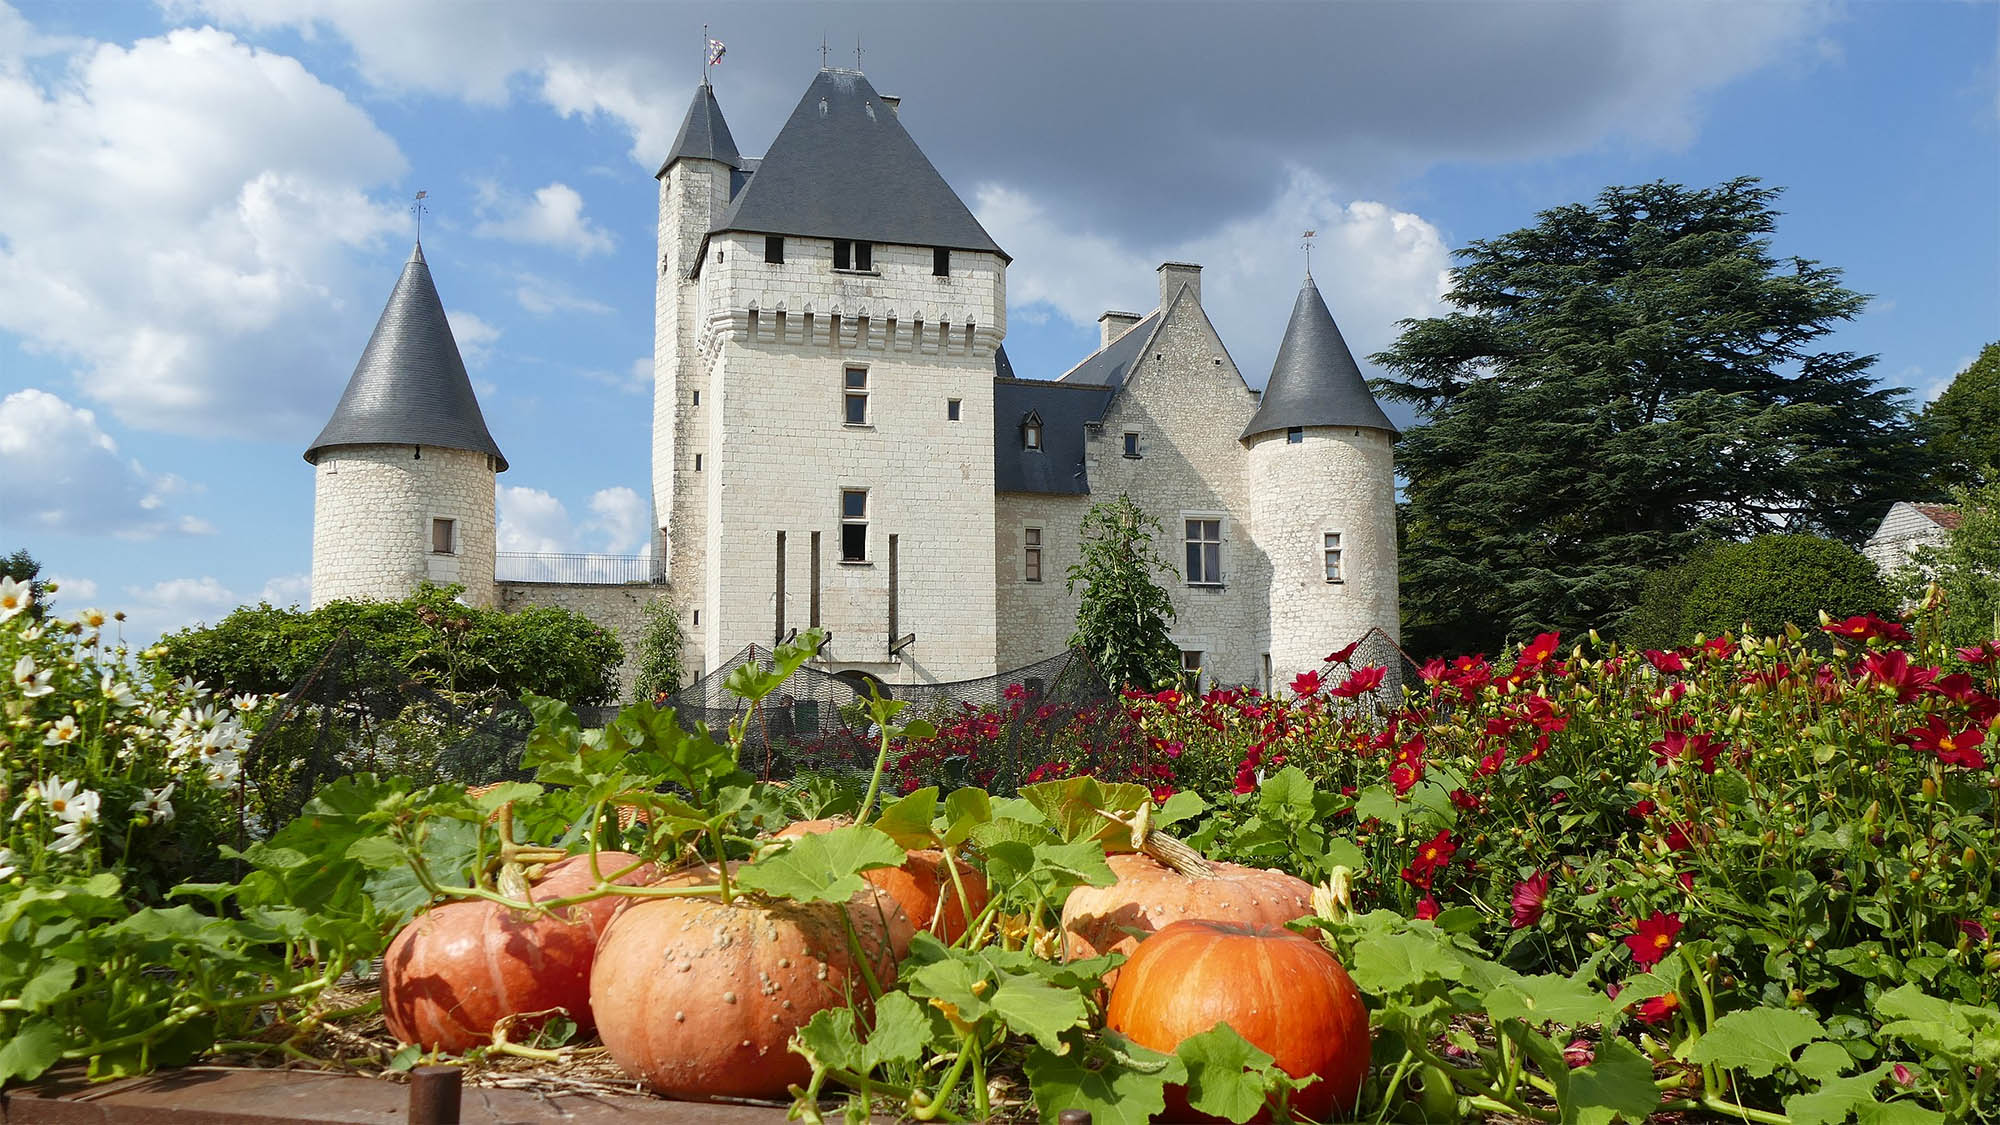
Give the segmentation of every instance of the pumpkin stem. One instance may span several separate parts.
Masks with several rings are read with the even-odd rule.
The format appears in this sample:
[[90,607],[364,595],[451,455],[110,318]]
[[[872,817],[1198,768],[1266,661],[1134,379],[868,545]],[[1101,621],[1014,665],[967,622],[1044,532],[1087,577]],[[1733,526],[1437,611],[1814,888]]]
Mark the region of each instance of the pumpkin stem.
[[1211,878],[1216,874],[1213,865],[1190,845],[1151,826],[1152,804],[1148,801],[1126,815],[1096,809],[1100,816],[1127,827],[1131,832],[1130,846],[1180,874],[1192,878]]

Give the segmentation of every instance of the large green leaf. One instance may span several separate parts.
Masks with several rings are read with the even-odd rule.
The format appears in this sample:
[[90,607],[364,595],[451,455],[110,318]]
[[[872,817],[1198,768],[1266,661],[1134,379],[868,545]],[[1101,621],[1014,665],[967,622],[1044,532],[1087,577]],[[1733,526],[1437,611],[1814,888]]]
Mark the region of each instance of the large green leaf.
[[1177,1059],[1130,1043],[1109,1031],[1088,1050],[1067,1042],[1068,1050],[1060,1053],[1036,1046],[1029,1052],[1025,1068],[1043,1125],[1055,1125],[1064,1110],[1079,1109],[1092,1113],[1093,1125],[1146,1125],[1165,1109],[1164,1090],[1167,1084],[1185,1081],[1185,1069]]
[[907,849],[920,849],[934,846],[935,841],[932,823],[937,804],[938,789],[934,786],[918,789],[882,809],[872,826],[888,835],[900,846]]
[[1850,1077],[1824,1081],[1816,1091],[1788,1096],[1783,1104],[1794,1125],[1845,1125],[1852,1117],[1861,1125],[1940,1125],[1945,1119],[1943,1114],[1909,1101],[1880,1102],[1878,1095],[1892,1068],[1888,1063]]
[[1037,977],[1004,973],[991,999],[992,1009],[1011,1030],[1034,1039],[1043,1049],[1057,1050],[1061,1049],[1060,1037],[1064,1032],[1085,1022],[1088,1010],[1082,994],[1074,989],[1057,987]]
[[1777,1008],[1756,1008],[1729,1013],[1719,1018],[1695,1046],[1688,1059],[1696,1063],[1713,1063],[1752,1077],[1768,1077],[1778,1066],[1790,1066],[1796,1049],[1825,1036],[1824,1029],[1814,1017],[1802,1011]]
[[854,825],[796,839],[787,847],[743,867],[736,879],[742,888],[803,902],[846,902],[866,886],[859,872],[874,868],[899,866],[907,857],[892,839],[869,825]]
[[0,1086],[5,1086],[19,1080],[29,1080],[39,1076],[57,1061],[63,1048],[62,1028],[53,1020],[38,1017],[27,1021],[0,1047]]
[[1463,962],[1437,938],[1410,932],[1388,934],[1358,943],[1349,968],[1354,980],[1363,990],[1378,996],[1390,995],[1432,979],[1456,980],[1463,974]]
[[1622,1006],[1581,980],[1551,974],[1522,978],[1499,987],[1487,994],[1487,1010],[1492,1020],[1519,1019],[1535,1027],[1551,1022],[1573,1027],[1602,1021]]
[[1588,1065],[1571,1070],[1558,1095],[1565,1121],[1585,1125],[1609,1121],[1615,1116],[1634,1122],[1644,1121],[1660,1104],[1660,1091],[1654,1083],[1652,1066],[1645,1056],[1621,1038],[1606,1038],[1597,1048],[1594,1060]]
[[1237,1123],[1247,1122],[1265,1107],[1271,1094],[1281,1085],[1291,1085],[1287,1077],[1273,1066],[1274,1057],[1245,1040],[1225,1022],[1182,1041],[1175,1053],[1187,1071],[1187,1091],[1190,1104],[1198,1112],[1226,1118]]

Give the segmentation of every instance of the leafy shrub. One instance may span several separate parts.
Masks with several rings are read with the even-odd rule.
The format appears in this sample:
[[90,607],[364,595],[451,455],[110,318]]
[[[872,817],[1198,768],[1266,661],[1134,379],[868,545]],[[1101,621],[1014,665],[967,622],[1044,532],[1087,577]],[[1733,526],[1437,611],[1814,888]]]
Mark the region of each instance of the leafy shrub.
[[1919,547],[1911,567],[1897,576],[1899,587],[1912,602],[1926,595],[1925,584],[1935,582],[1939,611],[1940,641],[1953,648],[1963,648],[2000,640],[2000,481],[1977,490],[1959,489],[1953,495],[1962,518],[1959,526],[1947,532],[1942,547]]
[[682,659],[685,638],[679,615],[667,599],[658,599],[647,604],[644,609],[645,621],[636,656],[635,699],[652,699],[671,694],[680,687],[685,675]]
[[1838,541],[1808,535],[1776,534],[1704,548],[1684,563],[1648,577],[1639,603],[1625,620],[1620,637],[1641,648],[1670,648],[1704,637],[1746,628],[1754,633],[1773,633],[1789,624],[1812,625],[1822,609],[1840,616],[1886,611],[1894,601],[1872,562]]

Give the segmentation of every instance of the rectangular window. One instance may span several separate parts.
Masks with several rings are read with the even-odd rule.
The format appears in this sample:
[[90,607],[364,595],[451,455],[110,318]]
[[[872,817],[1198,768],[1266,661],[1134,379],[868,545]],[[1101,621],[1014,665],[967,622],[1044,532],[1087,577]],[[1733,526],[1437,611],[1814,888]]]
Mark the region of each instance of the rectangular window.
[[1325,580],[1330,583],[1343,582],[1341,532],[1324,532],[1323,537],[1323,545]]
[[852,243],[848,240],[835,239],[833,243],[833,269],[838,270],[847,270],[852,268]]
[[1303,439],[1303,428],[1299,427],[1292,427],[1287,429],[1286,436],[1286,440],[1288,444],[1301,444]]
[[694,459],[694,471],[699,472],[703,471],[703,454],[696,453]]
[[700,406],[700,391],[696,389],[693,393],[693,398],[692,405],[696,406]]
[[847,562],[861,562],[867,559],[867,500],[868,494],[866,490],[841,490],[841,529],[842,561]]
[[961,400],[957,399],[949,399],[947,406],[947,416],[949,421],[959,421],[961,418]]
[[1136,432],[1125,432],[1123,438],[1124,457],[1135,458],[1140,457],[1139,446],[1140,435]]
[[785,241],[783,236],[770,235],[765,237],[765,249],[764,260],[771,264],[783,264],[785,260]]
[[1181,650],[1182,678],[1188,691],[1198,691],[1201,683],[1203,652],[1198,650]]
[[1040,528],[1026,528],[1024,532],[1025,554],[1024,569],[1025,581],[1038,583],[1042,581],[1042,533]]
[[1024,448],[1030,450],[1040,450],[1042,446],[1042,426],[1039,420],[1031,420],[1023,426],[1023,438]]
[[939,247],[934,249],[933,276],[950,276],[950,252],[948,248]]
[[1220,563],[1221,519],[1190,519],[1185,521],[1185,540],[1188,583],[1196,585],[1219,585],[1222,581]]
[[861,368],[847,368],[844,373],[843,418],[845,424],[858,426],[868,424],[868,371]]
[[854,269],[861,271],[869,271],[873,269],[872,260],[872,243],[863,241],[855,241],[854,246]]
[[455,519],[435,518],[432,521],[432,551],[438,554],[455,554]]

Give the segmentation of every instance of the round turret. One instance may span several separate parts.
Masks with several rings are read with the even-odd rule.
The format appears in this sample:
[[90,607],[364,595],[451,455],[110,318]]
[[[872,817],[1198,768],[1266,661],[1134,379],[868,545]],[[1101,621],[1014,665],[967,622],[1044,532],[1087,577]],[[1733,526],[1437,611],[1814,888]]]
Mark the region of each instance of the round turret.
[[408,596],[422,581],[463,584],[470,604],[491,605],[495,599],[495,474],[508,466],[487,429],[419,245],[411,256],[330,421],[304,456],[315,468],[315,518],[311,593],[314,608],[335,600],[396,600]]
[[1272,567],[1269,599],[1271,680],[1282,687],[1301,671],[1318,668],[1327,654],[1377,628],[1400,640],[1394,485],[1394,427],[1376,403],[1311,278],[1302,289],[1259,408],[1241,438],[1247,447],[1251,526],[1256,543]]

